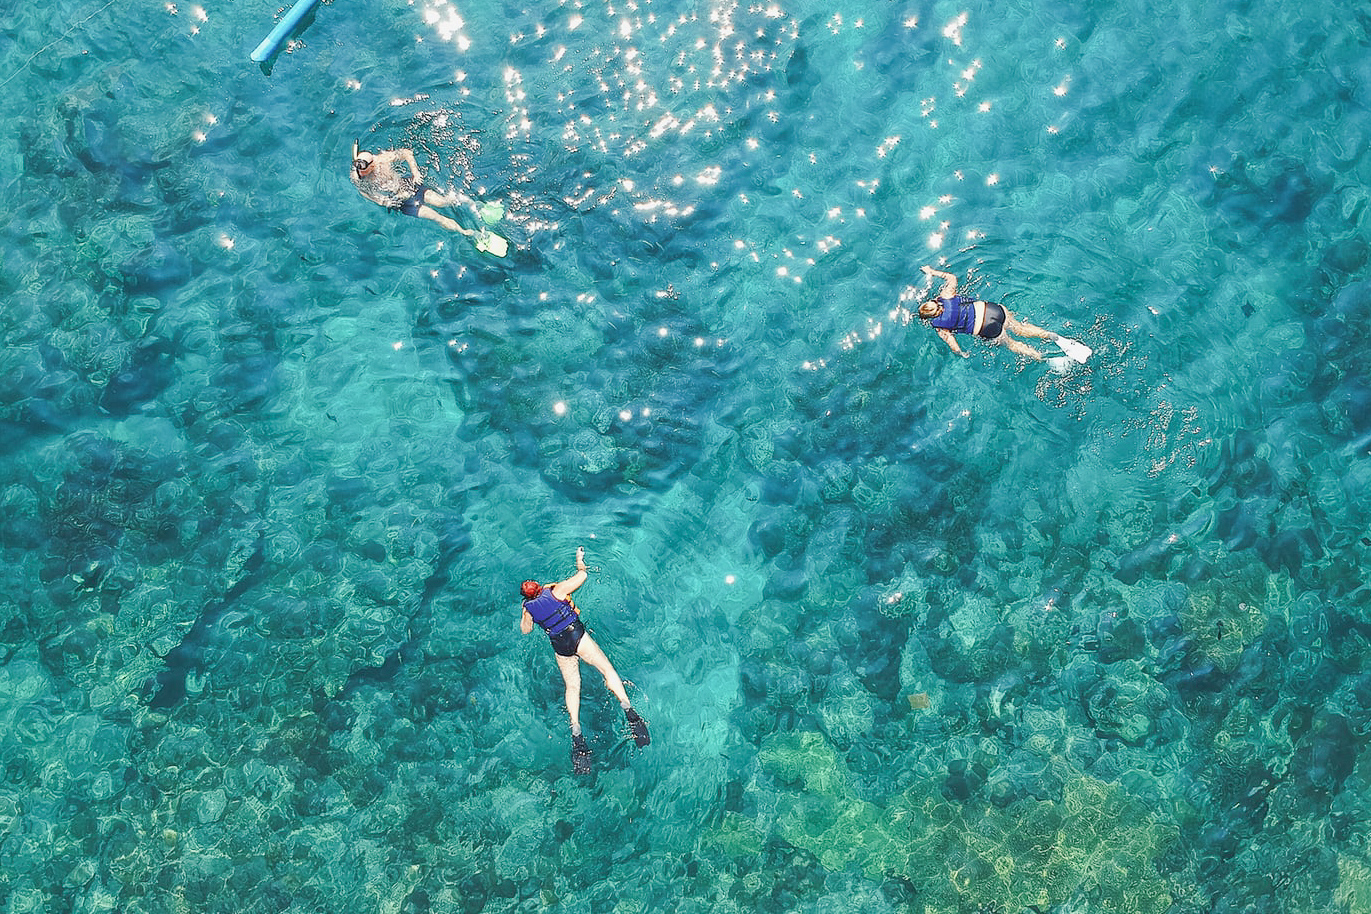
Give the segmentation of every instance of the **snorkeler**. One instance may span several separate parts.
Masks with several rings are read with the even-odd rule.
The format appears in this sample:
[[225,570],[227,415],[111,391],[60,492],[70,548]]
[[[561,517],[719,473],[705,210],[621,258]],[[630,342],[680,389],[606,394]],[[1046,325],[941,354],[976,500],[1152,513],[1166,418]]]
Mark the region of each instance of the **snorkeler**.
[[[350,173],[352,182],[363,197],[386,208],[409,215],[434,221],[448,230],[460,233],[472,239],[479,250],[503,257],[509,248],[507,240],[488,230],[478,232],[464,227],[435,208],[471,204],[472,200],[462,193],[445,194],[425,185],[417,162],[411,150],[406,148],[374,152],[362,151],[354,142],[352,167]],[[404,175],[398,166],[402,162],[409,173]]]
[[1028,337],[1048,340],[1056,343],[1074,362],[1085,363],[1093,350],[1077,341],[1017,319],[1000,304],[957,295],[958,280],[955,275],[926,266],[921,268],[926,275],[943,280],[943,286],[937,297],[920,305],[917,311],[919,317],[928,321],[945,343],[956,353],[964,358],[970,357],[957,343],[956,334],[971,334],[996,345],[1003,345],[1017,354],[1040,361],[1045,357],[1036,349],[1012,337],[1011,332]]
[[523,634],[532,633],[535,621],[548,634],[565,687],[565,700],[570,719],[573,769],[578,775],[590,772],[591,753],[580,728],[579,713],[581,679],[580,662],[584,661],[600,671],[607,687],[619,701],[637,747],[646,747],[651,743],[647,723],[631,706],[622,680],[605,654],[587,631],[579,616],[580,611],[570,597],[588,578],[583,547],[578,547],[576,554],[577,573],[564,581],[544,586],[532,580],[524,581],[520,588],[523,604],[520,627]]

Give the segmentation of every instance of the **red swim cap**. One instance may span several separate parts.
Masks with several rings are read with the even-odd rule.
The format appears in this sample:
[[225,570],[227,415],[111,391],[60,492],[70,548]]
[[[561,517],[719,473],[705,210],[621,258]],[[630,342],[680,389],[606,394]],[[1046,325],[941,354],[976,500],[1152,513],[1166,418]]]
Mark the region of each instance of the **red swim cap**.
[[535,581],[531,580],[527,580],[522,583],[520,590],[524,599],[532,599],[538,596],[542,592],[542,587]]

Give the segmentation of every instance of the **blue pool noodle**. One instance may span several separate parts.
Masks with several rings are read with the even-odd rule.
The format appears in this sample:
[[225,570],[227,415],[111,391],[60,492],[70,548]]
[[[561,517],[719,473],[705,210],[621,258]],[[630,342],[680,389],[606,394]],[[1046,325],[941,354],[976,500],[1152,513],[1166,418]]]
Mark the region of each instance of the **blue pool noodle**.
[[319,0],[298,0],[250,56],[254,62],[263,63],[276,55],[285,39],[299,24],[310,11],[318,4]]

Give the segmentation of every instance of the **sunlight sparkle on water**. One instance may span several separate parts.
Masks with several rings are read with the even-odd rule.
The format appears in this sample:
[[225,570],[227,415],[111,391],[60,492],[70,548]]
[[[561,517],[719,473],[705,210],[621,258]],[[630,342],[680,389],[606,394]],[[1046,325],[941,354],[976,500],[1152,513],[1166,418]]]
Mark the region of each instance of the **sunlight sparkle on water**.
[[423,21],[435,31],[441,40],[455,44],[460,51],[468,51],[472,42],[465,32],[465,23],[454,4],[447,0],[428,0],[422,11]]
[[[781,123],[795,115],[781,105],[788,94],[779,79],[801,30],[780,0],[707,0],[686,12],[664,16],[647,0],[559,0],[558,9],[540,21],[526,16],[513,20],[502,36],[509,55],[490,73],[472,73],[477,86],[458,88],[456,95],[468,95],[488,80],[501,88],[504,142],[560,142],[570,153],[585,148],[624,163],[626,172],[597,187],[589,175],[560,195],[567,204],[582,210],[603,206],[633,213],[643,223],[682,219],[698,212],[701,199],[759,161],[754,155],[737,164],[732,152],[766,153],[770,140],[755,133],[730,133],[747,122]],[[428,38],[463,52],[493,35],[473,22],[469,33],[460,0],[412,0]],[[674,160],[659,153],[684,137],[696,141],[721,139],[733,147],[715,159]],[[835,249],[843,242],[831,234],[804,240],[815,256]],[[787,260],[788,277],[797,282],[815,258],[799,256]],[[831,26],[846,33],[864,27],[865,22],[830,12]],[[877,158],[894,157],[902,137],[890,134],[876,148]],[[810,185],[789,188],[795,200],[821,200]],[[874,195],[880,182],[872,178],[862,187]],[[742,250],[738,256],[760,261],[756,250]],[[397,107],[413,104],[418,97],[393,101]],[[540,169],[535,162],[526,177]]]
[[969,19],[969,14],[964,11],[946,25],[943,30],[942,34],[960,48],[963,41],[963,33]]

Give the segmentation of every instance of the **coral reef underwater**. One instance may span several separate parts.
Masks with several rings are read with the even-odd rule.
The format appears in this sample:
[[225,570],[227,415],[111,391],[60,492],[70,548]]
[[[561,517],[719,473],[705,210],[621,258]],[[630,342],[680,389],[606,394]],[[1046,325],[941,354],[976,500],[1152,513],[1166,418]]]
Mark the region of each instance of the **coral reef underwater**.
[[[1371,186],[1371,22],[1330,5],[1019,8],[707,3],[694,13],[641,3],[417,8],[388,2],[326,5],[268,75],[244,64],[270,17],[239,6],[22,5],[3,31],[0,246],[0,910],[17,914],[660,912],[1007,914],[1371,911],[1371,791],[1370,540],[1371,304],[1365,187]],[[546,643],[517,635],[517,581],[567,574],[577,544],[597,569],[578,601],[654,728],[651,748],[633,749],[617,706],[587,674],[583,718],[597,766],[587,779],[571,775],[562,690]],[[1084,370],[1059,376],[982,346],[964,363],[897,308],[923,261],[938,259],[1028,319],[1054,322],[1096,349]],[[345,172],[356,135],[416,146],[435,178],[507,204],[505,262],[356,198]]]

